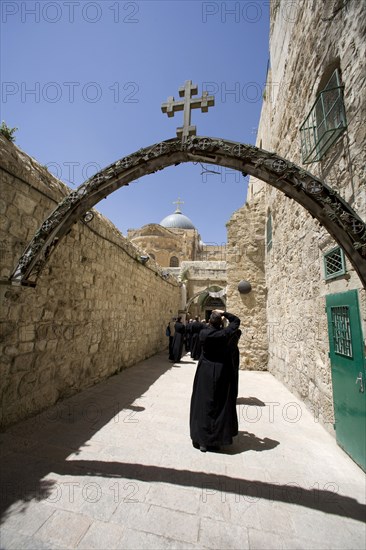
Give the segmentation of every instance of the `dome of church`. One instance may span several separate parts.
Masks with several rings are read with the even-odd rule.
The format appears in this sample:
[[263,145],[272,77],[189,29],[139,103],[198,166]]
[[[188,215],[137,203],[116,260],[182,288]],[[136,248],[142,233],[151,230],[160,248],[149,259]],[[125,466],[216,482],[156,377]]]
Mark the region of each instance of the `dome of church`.
[[196,229],[192,222],[187,216],[183,215],[178,208],[174,213],[167,216],[160,222],[160,225],[167,228],[193,229]]

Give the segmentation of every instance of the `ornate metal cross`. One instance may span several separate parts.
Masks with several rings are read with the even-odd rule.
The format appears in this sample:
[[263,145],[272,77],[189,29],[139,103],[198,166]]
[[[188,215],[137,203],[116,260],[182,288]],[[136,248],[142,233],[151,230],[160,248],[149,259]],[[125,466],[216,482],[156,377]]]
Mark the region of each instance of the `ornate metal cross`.
[[184,116],[183,127],[177,127],[177,136],[182,138],[182,144],[186,141],[189,136],[196,135],[196,126],[191,126],[191,110],[197,108],[201,108],[201,112],[208,112],[208,108],[214,105],[214,96],[208,96],[208,92],[204,91],[201,98],[192,98],[192,95],[198,95],[198,85],[192,85],[192,80],[186,81],[184,86],[179,89],[179,96],[185,98],[181,101],[175,101],[173,96],[168,97],[167,103],[162,104],[161,109],[163,113],[167,113],[168,117],[173,117],[176,111],[184,111]]

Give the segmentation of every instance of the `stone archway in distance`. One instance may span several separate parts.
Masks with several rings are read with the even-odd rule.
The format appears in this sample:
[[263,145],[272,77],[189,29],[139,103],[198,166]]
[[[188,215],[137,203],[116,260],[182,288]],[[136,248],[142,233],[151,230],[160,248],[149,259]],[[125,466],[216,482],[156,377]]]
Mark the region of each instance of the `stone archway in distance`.
[[[195,299],[199,297],[209,293],[208,286],[208,288],[201,290],[197,292],[187,301],[185,309],[186,313],[190,312],[189,311],[190,306],[193,304]],[[224,290],[220,287],[219,286],[220,290]]]
[[118,189],[141,177],[174,165],[186,162],[199,162],[227,167],[255,177],[275,187],[300,204],[324,227],[343,249],[366,289],[366,225],[349,204],[340,197],[338,193],[318,178],[291,162],[273,153],[249,145],[218,138],[192,136],[183,141],[176,137],[139,150],[108,166],[82,184],[61,201],[55,209],[44,221],[37,231],[21,257],[10,278],[11,283],[28,286],[35,286],[39,275],[54,250],[77,221],[88,222],[93,215],[88,211],[101,200]]

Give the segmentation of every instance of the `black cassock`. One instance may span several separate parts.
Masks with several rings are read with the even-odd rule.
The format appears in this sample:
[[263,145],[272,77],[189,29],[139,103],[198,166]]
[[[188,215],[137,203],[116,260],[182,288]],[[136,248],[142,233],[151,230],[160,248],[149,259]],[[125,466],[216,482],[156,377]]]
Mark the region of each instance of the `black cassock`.
[[185,325],[182,323],[177,321],[174,326],[175,332],[173,339],[172,348],[172,359],[176,362],[180,362],[182,356],[184,340],[185,330]]
[[192,327],[192,323],[188,322],[185,327],[185,346],[186,352],[190,352],[191,350],[191,344],[192,330],[191,332]]
[[200,358],[201,352],[201,343],[199,337],[199,335],[202,329],[206,327],[206,325],[198,321],[194,321],[192,324],[191,329],[192,334],[191,339],[191,356],[194,360],[198,360]]
[[238,346],[238,343],[242,333],[240,329],[237,329],[229,339],[229,347],[231,351],[232,357],[233,366],[234,372],[233,370],[234,381],[236,388],[236,397],[238,394],[238,376],[240,364],[240,354]]
[[234,315],[227,312],[223,315],[229,320],[229,326],[222,329],[216,329],[211,326],[200,331],[200,339],[202,347],[202,354],[198,364],[193,385],[190,412],[190,434],[193,442],[204,446],[213,446],[228,445],[232,443],[232,437],[238,434],[238,423],[236,409],[236,387],[231,350],[229,346],[229,339],[240,326],[240,319]]

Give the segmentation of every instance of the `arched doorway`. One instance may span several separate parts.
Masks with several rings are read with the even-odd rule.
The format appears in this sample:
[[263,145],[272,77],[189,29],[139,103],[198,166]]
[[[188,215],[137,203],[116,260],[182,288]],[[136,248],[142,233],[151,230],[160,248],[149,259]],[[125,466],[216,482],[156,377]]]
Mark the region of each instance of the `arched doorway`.
[[221,298],[216,298],[209,296],[204,300],[203,306],[205,315],[205,319],[207,323],[213,310],[216,309],[226,310],[226,305],[223,299]]
[[213,285],[197,292],[187,301],[186,306],[186,312],[189,312],[195,301],[197,298],[197,310],[194,314],[194,316],[198,315],[202,321],[204,318],[207,322],[213,309],[219,309],[226,310],[226,290],[216,285]]
[[254,146],[221,139],[195,136],[187,139],[184,143],[178,138],[171,139],[140,150],[121,159],[99,172],[62,200],[37,231],[21,257],[10,278],[12,283],[31,286],[35,286],[39,274],[55,248],[71,229],[73,224],[79,221],[86,223],[91,220],[89,210],[101,200],[116,190],[143,176],[182,162],[202,162],[231,168],[256,177],[282,191],[285,195],[301,204],[309,213],[321,223],[344,250],[366,289],[366,225],[348,203],[326,184],[302,168],[271,152],[265,151]]

